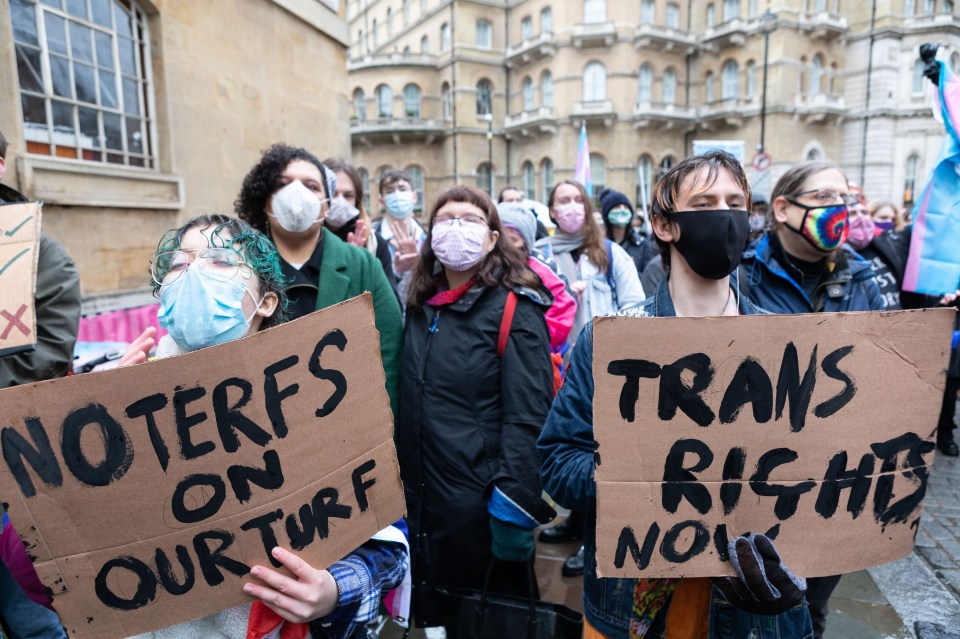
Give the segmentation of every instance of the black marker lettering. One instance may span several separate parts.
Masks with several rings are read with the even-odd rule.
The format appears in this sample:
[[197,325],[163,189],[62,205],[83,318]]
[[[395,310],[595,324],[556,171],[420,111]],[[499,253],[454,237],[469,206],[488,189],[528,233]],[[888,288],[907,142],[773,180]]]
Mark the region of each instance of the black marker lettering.
[[24,459],[44,483],[50,486],[59,487],[63,481],[62,472],[43,425],[37,417],[25,418],[25,424],[33,443],[12,428],[6,427],[0,430],[0,446],[5,461],[25,497],[30,498],[36,496],[36,488],[24,463]]
[[[713,411],[709,408],[700,395],[710,384],[714,376],[714,370],[709,357],[702,353],[695,353],[679,359],[672,364],[664,366],[661,373],[661,378],[658,407],[659,418],[664,421],[670,421],[675,415],[678,407],[692,420],[700,426],[705,427],[712,423],[715,417]],[[688,387],[683,383],[682,374],[685,369],[693,372],[692,384]]]
[[841,491],[850,488],[850,494],[846,509],[855,520],[862,512],[866,504],[872,482],[872,476],[876,459],[873,454],[864,454],[857,469],[847,470],[848,454],[845,450],[832,457],[830,461],[815,504],[815,511],[823,518],[829,518],[834,515],[838,507]]
[[341,330],[335,329],[324,336],[317,344],[309,363],[309,371],[317,378],[329,381],[334,384],[334,391],[321,408],[316,410],[316,417],[326,417],[334,411],[346,395],[347,389],[347,379],[340,371],[324,369],[320,364],[320,360],[323,350],[329,345],[333,345],[343,352],[347,343],[347,338]]
[[755,359],[748,357],[742,361],[724,394],[719,411],[719,417],[720,423],[730,423],[736,420],[742,407],[748,403],[752,404],[754,420],[758,423],[765,423],[769,421],[772,415],[773,407],[773,387],[769,377],[760,364]]
[[785,348],[777,383],[776,396],[776,419],[780,420],[782,416],[784,407],[788,398],[790,403],[789,416],[792,431],[797,432],[803,429],[807,412],[813,393],[816,381],[817,357],[817,346],[813,348],[807,369],[801,382],[800,378],[797,348],[789,341]]
[[317,528],[312,509],[309,505],[302,505],[299,510],[299,524],[298,526],[297,515],[293,514],[288,515],[286,519],[286,531],[292,548],[298,551],[303,549],[313,542],[317,533]]
[[[224,503],[226,496],[226,489],[223,481],[217,474],[194,474],[186,477],[179,482],[173,494],[171,505],[172,513],[177,520],[184,523],[196,523],[204,520],[216,514]],[[188,508],[185,502],[187,494],[190,489],[199,486],[206,486],[212,489],[212,496],[206,498],[206,491],[198,490],[190,494],[194,496],[199,495],[205,498],[206,502],[195,508]]]
[[208,415],[202,411],[188,416],[186,410],[188,404],[205,396],[207,391],[202,387],[197,387],[185,389],[178,387],[173,397],[175,420],[182,458],[188,460],[197,458],[215,450],[215,444],[211,441],[207,441],[196,444],[192,442],[190,431],[191,428],[206,421]]
[[[923,456],[934,449],[934,443],[922,439],[913,433],[906,433],[886,442],[871,445],[874,454],[883,461],[879,470],[874,496],[874,518],[885,527],[888,523],[902,523],[907,521],[917,509],[924,498],[928,480],[928,468],[924,465]],[[916,487],[913,493],[892,504],[889,503],[894,496],[893,487],[898,475],[912,480]],[[897,474],[892,473],[897,469],[899,454],[906,451],[902,472]]]
[[[218,566],[235,575],[241,577],[249,573],[249,567],[243,563],[223,554],[234,542],[234,535],[224,530],[213,530],[197,534],[193,539],[195,553],[202,573],[206,582],[210,586],[217,586],[225,580]],[[217,548],[211,550],[207,544],[207,540],[220,542]]]
[[375,485],[376,479],[363,480],[363,475],[372,471],[376,466],[376,461],[371,459],[363,463],[353,470],[351,477],[354,491],[360,511],[363,514],[368,508],[367,491]]
[[797,509],[801,495],[811,490],[816,486],[816,482],[812,481],[801,482],[791,486],[767,483],[771,474],[777,467],[796,461],[798,454],[793,450],[786,448],[777,448],[763,454],[757,464],[756,471],[750,479],[750,487],[759,496],[777,496],[774,513],[780,521],[793,517]]
[[265,552],[273,566],[278,568],[282,566],[281,562],[275,559],[271,552],[273,548],[278,546],[276,535],[272,528],[273,523],[281,520],[283,515],[282,510],[278,509],[264,514],[254,518],[244,523],[240,526],[241,530],[246,531],[258,529]]
[[[111,559],[102,566],[95,579],[95,592],[99,600],[105,605],[114,609],[128,611],[140,608],[150,603],[156,598],[157,590],[157,578],[146,564],[135,557],[126,556]],[[132,595],[122,597],[113,592],[109,586],[109,575],[113,569],[125,569],[137,576],[138,584],[136,589]]]
[[350,519],[352,508],[348,505],[337,503],[339,494],[335,488],[329,487],[320,490],[316,493],[311,502],[317,529],[321,540],[326,539],[329,535],[329,517],[335,517],[345,519]]
[[856,394],[857,388],[852,379],[845,373],[838,368],[838,363],[854,349],[853,345],[840,348],[832,352],[823,359],[822,366],[824,372],[828,377],[844,382],[844,389],[835,396],[823,402],[815,408],[814,415],[819,418],[826,418],[832,416],[848,404]]
[[620,417],[630,423],[635,421],[636,404],[639,397],[639,384],[641,378],[655,379],[661,374],[661,368],[658,364],[644,360],[625,359],[612,361],[608,364],[608,374],[625,377],[619,400]]
[[[673,563],[683,563],[702,553],[708,546],[710,542],[710,533],[701,521],[689,520],[675,525],[665,533],[660,546],[660,554],[667,561]],[[679,552],[676,547],[679,536],[688,528],[693,528],[694,536],[689,549],[683,552]]]
[[[661,488],[663,508],[671,513],[676,513],[683,497],[701,514],[709,512],[712,506],[712,499],[706,486],[699,482],[694,473],[703,471],[713,462],[714,454],[704,442],[693,439],[680,439],[673,444],[666,458]],[[692,453],[698,455],[698,460],[690,467],[684,466],[686,453]]]
[[227,476],[236,497],[242,503],[246,503],[252,496],[251,483],[267,490],[275,490],[283,486],[284,481],[278,453],[273,450],[268,450],[263,453],[264,469],[238,465],[230,466],[227,471]]
[[[241,445],[235,431],[239,431],[259,446],[265,446],[272,438],[271,434],[264,430],[249,418],[242,414],[241,409],[247,405],[252,396],[252,384],[246,380],[234,377],[224,380],[214,388],[212,395],[212,402],[218,430],[225,451],[231,453],[236,452]],[[229,398],[229,388],[237,388],[242,392],[238,400],[230,406]]]
[[[90,486],[105,486],[124,476],[132,464],[134,452],[131,443],[120,424],[110,415],[105,407],[99,404],[90,404],[67,414],[62,426],[61,444],[64,463],[78,480]],[[97,426],[104,448],[104,459],[96,464],[91,463],[81,446],[81,436],[84,429],[93,425]]]
[[720,489],[720,498],[725,515],[729,515],[737,505],[741,494],[743,483],[738,480],[742,480],[746,459],[746,453],[743,448],[735,447],[729,451],[722,470],[722,477],[724,481]]
[[155,560],[159,579],[164,590],[173,595],[181,595],[187,593],[195,586],[195,569],[187,548],[178,544],[175,548],[176,556],[184,575],[182,583],[178,581],[171,563],[162,549],[156,548]]
[[638,544],[633,529],[629,526],[623,527],[620,533],[614,560],[614,566],[620,570],[624,565],[628,548],[632,558],[639,569],[643,570],[648,566],[652,557],[660,531],[658,524],[654,522],[647,531],[642,548]]
[[266,411],[271,423],[274,432],[278,438],[282,439],[287,435],[288,429],[282,407],[283,400],[296,394],[299,390],[299,384],[292,384],[280,390],[276,379],[277,374],[294,366],[299,362],[299,356],[293,355],[272,364],[264,369],[264,390]]
[[125,411],[128,418],[133,419],[144,417],[146,422],[150,440],[162,469],[165,473],[168,467],[170,456],[169,451],[158,429],[154,414],[167,406],[168,400],[164,394],[159,393],[141,399],[128,406]]

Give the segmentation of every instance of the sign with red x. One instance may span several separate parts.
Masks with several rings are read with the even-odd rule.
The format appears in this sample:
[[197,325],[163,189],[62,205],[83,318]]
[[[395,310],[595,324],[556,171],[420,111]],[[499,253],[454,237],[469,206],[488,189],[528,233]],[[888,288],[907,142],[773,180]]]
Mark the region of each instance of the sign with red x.
[[41,203],[34,202],[0,205],[0,356],[33,349],[36,343],[36,321],[34,304],[41,221]]

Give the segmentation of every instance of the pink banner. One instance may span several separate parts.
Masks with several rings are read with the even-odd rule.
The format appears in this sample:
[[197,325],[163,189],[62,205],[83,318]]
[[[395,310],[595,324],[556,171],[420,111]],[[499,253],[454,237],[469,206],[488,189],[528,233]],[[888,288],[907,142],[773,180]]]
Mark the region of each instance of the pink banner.
[[157,338],[167,333],[160,328],[157,318],[159,307],[158,303],[139,307],[109,312],[81,318],[78,337],[79,342],[131,342],[150,326],[157,327]]

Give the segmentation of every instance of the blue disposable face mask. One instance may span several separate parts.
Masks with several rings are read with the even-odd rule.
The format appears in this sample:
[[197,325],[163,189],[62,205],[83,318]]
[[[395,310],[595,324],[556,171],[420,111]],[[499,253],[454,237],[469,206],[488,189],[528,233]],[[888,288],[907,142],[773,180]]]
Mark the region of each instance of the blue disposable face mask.
[[206,273],[202,268],[191,266],[172,283],[161,288],[159,320],[160,326],[168,332],[181,349],[188,352],[238,339],[246,334],[253,316],[245,318],[242,308],[243,297],[250,293],[244,283],[233,280],[221,280]]
[[404,219],[410,216],[413,211],[414,205],[413,199],[414,195],[414,191],[395,191],[386,195],[384,202],[387,212],[390,216],[396,219]]

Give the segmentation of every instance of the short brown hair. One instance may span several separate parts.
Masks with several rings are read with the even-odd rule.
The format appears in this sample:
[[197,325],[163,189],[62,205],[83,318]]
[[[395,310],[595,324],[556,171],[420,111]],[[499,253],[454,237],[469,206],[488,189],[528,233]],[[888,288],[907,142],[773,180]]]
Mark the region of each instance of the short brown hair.
[[408,306],[421,309],[428,299],[438,292],[444,280],[444,272],[431,247],[433,223],[438,211],[449,202],[461,202],[470,204],[484,211],[490,230],[499,232],[498,241],[484,259],[477,275],[477,280],[487,286],[503,286],[509,289],[524,287],[534,289],[543,289],[540,280],[526,264],[526,259],[506,239],[495,204],[485,192],[470,186],[457,185],[440,192],[432,207],[428,220],[427,235],[421,250],[421,257],[414,273],[408,296]]
[[799,192],[808,178],[825,170],[836,170],[842,174],[845,180],[849,179],[838,165],[829,161],[819,160],[804,162],[796,165],[784,173],[777,182],[772,191],[770,200],[771,204],[780,196],[790,197]]
[[554,185],[549,194],[547,204],[550,210],[554,210],[555,194],[559,187],[565,184],[573,186],[578,190],[584,203],[585,215],[582,233],[584,238],[582,248],[586,250],[589,260],[600,272],[606,272],[608,268],[607,252],[604,243],[604,238],[600,228],[595,222],[593,216],[593,205],[592,198],[588,195],[584,186],[577,181],[568,179],[561,181]]
[[[732,155],[723,151],[712,151],[705,154],[688,157],[673,167],[658,181],[653,190],[651,208],[651,218],[658,217],[670,223],[671,219],[670,214],[675,212],[676,201],[679,199],[682,182],[690,175],[694,175],[706,168],[707,172],[701,183],[703,191],[709,188],[715,183],[720,171],[724,169],[731,173],[744,193],[746,202],[751,202],[751,190],[741,163]],[[664,269],[668,269],[670,265],[669,244],[653,234],[660,253]]]
[[382,196],[385,188],[403,181],[407,182],[407,184],[413,187],[412,181],[408,175],[402,171],[395,169],[391,169],[386,171],[381,175],[378,186],[378,193]]

